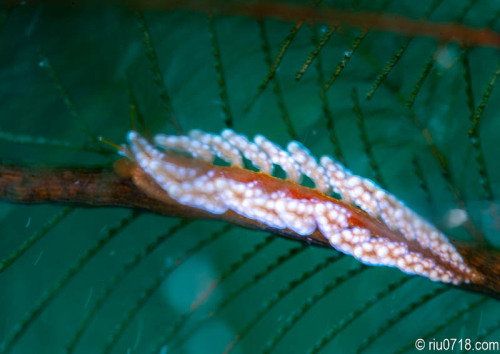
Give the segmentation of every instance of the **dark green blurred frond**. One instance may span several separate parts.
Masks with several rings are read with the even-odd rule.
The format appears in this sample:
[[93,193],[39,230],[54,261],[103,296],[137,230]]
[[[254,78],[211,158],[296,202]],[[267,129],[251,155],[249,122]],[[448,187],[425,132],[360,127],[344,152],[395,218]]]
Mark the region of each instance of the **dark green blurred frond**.
[[[110,166],[119,156],[98,141],[99,136],[121,144],[133,123],[147,134],[185,132],[194,128],[217,133],[228,126],[251,137],[259,133],[282,145],[295,138],[317,156],[332,155],[358,174],[377,181],[454,238],[500,248],[498,202],[500,175],[498,160],[500,49],[440,42],[430,37],[309,23],[212,14],[187,10],[166,11],[109,6],[95,7],[20,4],[0,11],[0,159],[5,163],[45,165]],[[499,336],[498,302],[383,267],[367,267],[333,250],[315,248],[214,221],[184,220],[109,208],[95,209],[47,205],[28,206],[0,203],[0,351],[50,353],[59,352],[218,353],[231,348],[233,353],[274,352],[413,352],[415,339],[462,338],[493,340]],[[500,5],[489,1],[441,1],[420,4],[412,1],[326,1],[318,6],[378,13],[397,13],[406,17],[500,31]],[[466,212],[469,218],[457,226],[453,217],[458,209]]]

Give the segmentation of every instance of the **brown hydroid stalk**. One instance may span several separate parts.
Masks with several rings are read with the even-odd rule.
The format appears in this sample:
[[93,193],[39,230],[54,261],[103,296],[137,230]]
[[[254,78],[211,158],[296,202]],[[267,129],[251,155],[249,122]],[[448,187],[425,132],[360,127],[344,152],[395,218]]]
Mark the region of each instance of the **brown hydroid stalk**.
[[377,30],[397,33],[410,36],[426,36],[433,37],[441,41],[450,41],[477,46],[500,47],[500,34],[491,30],[474,28],[456,23],[442,23],[425,20],[417,20],[396,14],[359,12],[322,7],[317,7],[312,4],[293,4],[275,1],[258,2],[214,1],[185,1],[175,0],[165,1],[151,0],[137,2],[123,2],[131,6],[139,6],[144,9],[149,8],[159,10],[182,8],[197,11],[209,12],[214,14],[231,15],[243,15],[259,19],[268,18],[275,18],[286,21],[316,23],[324,23],[334,26],[343,26]]
[[[130,178],[122,178],[112,169],[44,167],[24,167],[8,165],[0,165],[0,200],[16,203],[36,204],[49,203],[90,207],[122,207],[136,209],[168,216],[203,219],[215,219],[225,221],[248,228],[265,230],[292,239],[298,239],[324,247],[332,248],[319,232],[308,236],[308,240],[290,231],[276,230],[257,222],[230,212],[221,215],[217,215],[180,204],[164,193],[162,202],[150,197],[135,185]],[[158,188],[158,193],[162,193],[160,187],[135,164],[121,159],[115,166],[119,172],[126,170],[126,174],[151,183],[150,188]]]
[[56,203],[80,206],[98,207],[107,206],[132,208],[172,216],[189,217],[190,213],[196,218],[204,216],[197,215],[198,211],[185,210],[190,208],[179,206],[172,199],[172,205],[167,202],[162,203],[145,195],[134,185],[130,179],[120,177],[113,169],[44,167],[23,167],[7,165],[0,165],[0,199],[11,202],[32,204],[45,203]]
[[[155,190],[155,193],[162,193],[162,189],[135,163],[124,160],[119,160],[115,168],[124,176],[120,176],[114,171],[110,169],[80,168],[57,168],[23,167],[7,165],[0,165],[0,199],[11,202],[32,204],[43,203],[57,203],[80,206],[95,207],[123,207],[170,216],[220,220],[248,228],[265,230],[286,238],[308,243],[327,248],[332,247],[319,231],[307,236],[301,236],[290,230],[275,229],[230,211],[223,214],[214,214],[177,203],[164,192],[161,201],[148,196],[142,190]],[[452,242],[467,263],[475,269],[482,277],[477,283],[466,284],[458,286],[467,290],[483,293],[500,300],[500,255],[494,251],[476,247],[460,242]],[[138,187],[133,183],[139,180],[143,185]],[[148,184],[148,188],[144,189],[144,184]]]
[[[111,1],[88,1],[34,0],[29,4],[52,4],[66,6],[85,5],[100,6],[118,3],[127,7],[139,10],[166,10],[183,9],[215,15],[239,15],[255,18],[260,20],[269,18],[298,23],[302,21],[312,24],[324,23],[333,26],[341,26],[375,30],[396,33],[407,36],[423,36],[435,38],[441,42],[456,42],[472,46],[480,46],[500,48],[500,33],[486,28],[475,28],[452,22],[435,22],[424,19],[412,19],[399,14],[360,12],[331,8],[324,6],[316,7],[313,2],[309,4],[291,3],[276,1],[260,1],[252,2],[217,0],[145,0],[139,1],[133,0]],[[16,5],[18,1],[11,0],[6,2]]]

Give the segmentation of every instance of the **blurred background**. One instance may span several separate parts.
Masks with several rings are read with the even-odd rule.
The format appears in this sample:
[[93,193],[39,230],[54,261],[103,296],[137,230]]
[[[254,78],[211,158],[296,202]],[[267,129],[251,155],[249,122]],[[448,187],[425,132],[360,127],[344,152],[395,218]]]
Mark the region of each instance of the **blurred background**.
[[[297,139],[316,156],[332,155],[357,174],[373,179],[438,226],[450,237],[476,243],[484,238],[487,247],[499,248],[500,240],[496,221],[500,180],[498,145],[500,91],[494,86],[500,60],[498,46],[463,46],[423,35],[363,29],[345,24],[336,29],[327,24],[286,21],[270,15],[263,18],[217,12],[216,2],[176,9],[113,5],[62,4],[23,1],[0,6],[0,158],[3,164],[108,167],[120,156],[96,140],[99,135],[121,144],[132,127],[131,115],[145,134],[177,133],[173,120],[186,132],[194,128],[217,134],[227,126],[250,137],[260,134],[281,145]],[[19,205],[0,202],[0,351],[15,353],[100,352],[125,353],[219,353],[230,347],[233,353],[276,352],[413,352],[416,338],[498,340],[500,311],[495,300],[451,288],[389,268],[365,266],[332,250],[309,247],[264,233],[235,227],[219,222],[170,218],[115,208],[77,208],[58,205]],[[317,9],[382,15],[398,14],[407,19],[420,19],[499,31],[500,2],[443,0],[425,3],[409,1],[323,1]],[[300,2],[294,5],[315,8],[316,3]]]

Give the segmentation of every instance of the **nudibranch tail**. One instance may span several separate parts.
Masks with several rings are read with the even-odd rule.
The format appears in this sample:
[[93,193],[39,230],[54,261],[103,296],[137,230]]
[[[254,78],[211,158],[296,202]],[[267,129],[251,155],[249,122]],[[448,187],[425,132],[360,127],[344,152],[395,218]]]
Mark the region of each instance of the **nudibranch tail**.
[[[171,198],[181,204],[216,214],[233,212],[243,217],[276,229],[288,229],[301,236],[307,236],[318,230],[335,249],[350,255],[367,264],[397,267],[404,272],[424,276],[434,281],[457,284],[475,282],[482,276],[466,263],[454,247],[442,233],[407,207],[395,197],[367,179],[355,175],[328,156],[321,157],[318,162],[307,149],[296,142],[290,142],[285,150],[258,134],[252,142],[246,137],[228,129],[219,136],[195,130],[186,136],[156,135],[154,142],[165,150],[159,150],[137,132],[131,131],[128,135],[129,148],[124,148],[122,153],[136,161],[142,170]],[[288,179],[284,180],[272,176],[273,165],[279,165],[286,173]],[[297,183],[306,175],[314,182],[316,188],[308,188]],[[262,172],[255,172],[244,168],[244,159],[249,161]],[[212,163],[216,157],[226,161],[232,166],[219,166]],[[341,200],[333,198],[328,195],[332,190],[341,196]],[[181,156],[179,152],[190,156]]]

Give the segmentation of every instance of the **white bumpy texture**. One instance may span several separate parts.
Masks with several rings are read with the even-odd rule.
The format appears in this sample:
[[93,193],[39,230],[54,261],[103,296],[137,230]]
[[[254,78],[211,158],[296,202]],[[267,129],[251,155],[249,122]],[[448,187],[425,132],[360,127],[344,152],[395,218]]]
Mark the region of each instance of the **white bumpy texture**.
[[[283,190],[269,193],[257,182],[242,183],[216,174],[212,171],[201,172],[194,168],[188,168],[169,162],[164,153],[157,149],[137,133],[132,131],[128,136],[132,158],[174,199],[180,203],[218,214],[231,210],[239,214],[278,229],[288,228],[301,235],[309,235],[317,229],[328,239],[333,247],[358,259],[366,264],[394,266],[407,273],[425,276],[435,281],[458,284],[469,281],[473,273],[453,246],[442,233],[407,207],[395,197],[367,179],[354,175],[342,165],[327,156],[320,157],[319,163],[308,150],[296,142],[290,142],[285,150],[258,134],[252,142],[246,137],[227,129],[220,136],[193,130],[187,136],[155,135],[154,142],[162,148],[190,154],[194,158],[212,162],[216,156],[232,165],[244,168],[243,156],[264,173],[272,174],[274,164],[280,166],[286,173],[288,179],[298,184],[304,175],[312,180],[319,191],[328,195],[333,189],[345,202],[353,204],[373,217],[383,221],[390,229],[400,232],[407,240],[417,242],[421,247],[430,251],[434,259],[409,250],[408,244],[371,234],[370,230],[359,227],[350,227],[348,221],[350,210],[332,202],[290,198]],[[436,263],[436,259],[458,270],[458,274]]]

